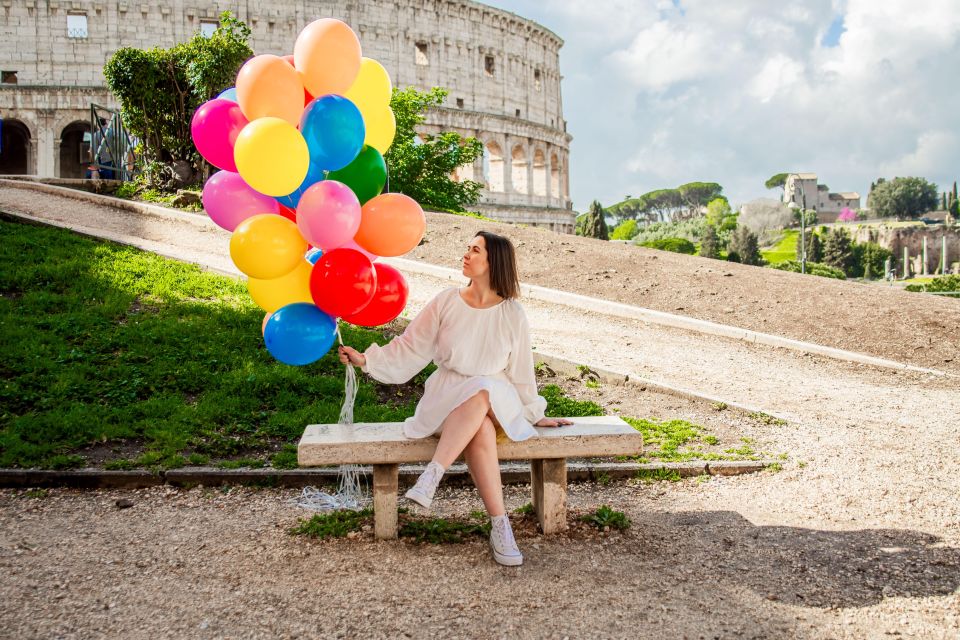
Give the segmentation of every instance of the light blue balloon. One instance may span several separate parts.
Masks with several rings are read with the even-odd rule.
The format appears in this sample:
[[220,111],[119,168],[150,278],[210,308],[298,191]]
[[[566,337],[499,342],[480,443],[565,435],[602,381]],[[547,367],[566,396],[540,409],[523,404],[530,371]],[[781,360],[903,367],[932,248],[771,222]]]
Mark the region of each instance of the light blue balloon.
[[362,148],[365,135],[365,127],[361,113],[349,99],[336,95],[325,95],[315,99],[306,106],[301,118],[300,129],[307,143],[310,154],[310,163],[328,171],[334,171],[347,166],[354,160]]
[[287,305],[275,311],[268,320],[264,329],[264,338],[267,349],[278,361],[289,365],[300,366],[312,363],[323,357],[334,343],[336,332],[336,321],[330,316],[311,303],[300,302]]
[[221,92],[217,97],[223,99],[229,100],[234,102],[238,102],[236,91],[235,87],[231,87]]
[[308,168],[307,174],[299,187],[291,193],[284,196],[274,197],[279,203],[290,208],[296,209],[303,194],[309,187],[325,179],[325,171],[316,165],[311,163]]

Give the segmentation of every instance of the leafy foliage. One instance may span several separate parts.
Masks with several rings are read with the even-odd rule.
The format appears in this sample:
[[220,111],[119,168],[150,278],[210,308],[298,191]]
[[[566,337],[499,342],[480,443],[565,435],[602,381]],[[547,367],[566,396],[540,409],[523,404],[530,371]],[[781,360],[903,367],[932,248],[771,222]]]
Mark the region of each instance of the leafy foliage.
[[699,217],[691,220],[672,222],[658,222],[642,227],[639,232],[634,238],[634,244],[640,245],[649,241],[673,237],[684,238],[693,242],[700,241],[708,220],[704,217]]
[[763,260],[759,250],[759,244],[757,235],[745,226],[741,225],[733,232],[728,246],[730,255],[736,254],[739,263],[750,265],[759,265],[763,264]]
[[591,205],[583,220],[580,235],[605,240],[609,240],[609,234],[605,219],[605,213],[599,201],[594,200]]
[[890,181],[879,180],[868,195],[868,204],[878,217],[916,218],[926,212],[935,208],[937,204],[937,187],[923,178],[917,177],[897,177]]
[[838,216],[837,221],[840,222],[852,222],[856,220],[856,212],[848,207],[844,207]]
[[840,228],[833,228],[827,235],[824,242],[823,253],[823,262],[828,265],[836,268],[848,275],[854,273],[855,258],[853,252],[853,243],[849,233],[846,229]]
[[641,246],[690,255],[696,254],[696,248],[694,244],[685,238],[669,237],[642,243]]
[[598,416],[606,415],[604,409],[592,401],[580,401],[566,397],[559,386],[552,384],[544,386],[540,391],[540,395],[547,401],[546,415],[550,417],[565,417]]
[[852,276],[870,279],[885,276],[885,262],[892,257],[892,252],[876,243],[872,242],[864,243],[854,243],[852,247],[853,259]]
[[336,538],[346,537],[351,532],[360,531],[365,522],[373,517],[373,510],[368,508],[360,511],[339,510],[323,514],[315,514],[309,520],[300,519],[297,526],[293,527],[288,531],[292,535],[300,535],[319,539]]
[[640,231],[637,221],[633,219],[628,219],[616,227],[611,234],[611,240],[632,240]]
[[593,526],[599,530],[610,529],[615,529],[621,531],[628,529],[632,523],[625,513],[614,510],[607,505],[602,505],[593,512],[585,515],[581,517],[581,521],[585,522]]
[[[484,537],[490,534],[490,522],[461,521],[453,519],[439,518],[404,518],[401,522],[399,528],[399,536],[413,538],[415,542],[435,544],[462,543],[473,537]],[[479,518],[486,518],[480,512]]]
[[[846,279],[844,272],[839,269],[821,263],[808,261],[805,266],[807,274],[838,279]],[[773,264],[772,267],[776,269],[797,273],[801,273],[801,265],[799,261],[792,260]]]
[[444,132],[437,135],[417,134],[416,127],[425,121],[425,114],[428,109],[442,106],[449,93],[446,89],[435,87],[425,92],[409,87],[405,89],[394,89],[390,104],[396,119],[396,136],[385,157],[389,173],[389,191],[406,194],[426,208],[455,211],[460,211],[478,201],[481,183],[471,180],[455,181],[451,176],[458,167],[471,164],[483,154],[483,144],[474,137],[464,138],[455,132]]
[[725,199],[722,195],[722,188],[718,183],[704,182],[691,182],[675,188],[653,190],[636,198],[629,198],[606,209],[607,213],[619,221],[630,219],[645,220],[649,222],[662,222],[695,218],[700,214],[701,209],[714,199]]
[[[823,261],[823,244],[818,234],[811,230],[808,230],[805,235],[806,245],[806,260],[808,264],[811,262],[818,263]],[[802,251],[803,245],[801,234],[798,233],[796,240],[796,255],[798,258],[803,255]]]
[[716,259],[720,257],[720,241],[715,227],[711,224],[707,224],[700,245],[699,255],[703,257]]
[[[960,292],[960,275],[950,275],[936,278],[930,282],[925,284],[915,284],[907,285],[906,290],[913,292]],[[960,297],[960,293],[954,294],[945,297]]]
[[148,163],[163,163],[180,160],[187,161],[197,170],[202,160],[192,142],[190,126],[194,111],[202,104],[233,84],[239,68],[253,53],[247,43],[251,31],[243,22],[224,11],[217,29],[209,38],[198,33],[190,40],[168,49],[156,48],[145,50],[129,47],[120,48],[110,57],[103,69],[108,87],[120,103],[126,128],[141,141],[143,153]]
[[786,180],[789,174],[787,173],[777,173],[772,176],[765,182],[765,186],[767,189],[780,188],[785,188]]

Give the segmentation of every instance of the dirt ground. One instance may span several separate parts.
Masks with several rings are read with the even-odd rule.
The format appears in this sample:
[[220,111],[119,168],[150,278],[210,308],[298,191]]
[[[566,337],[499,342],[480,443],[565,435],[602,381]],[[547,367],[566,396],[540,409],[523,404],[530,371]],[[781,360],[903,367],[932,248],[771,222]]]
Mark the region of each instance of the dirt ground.
[[889,285],[857,283],[784,272],[552,232],[542,229],[429,213],[425,243],[404,257],[458,269],[465,245],[479,229],[507,235],[517,245],[521,278],[523,282],[759,331],[887,358],[910,364],[960,373],[960,299],[914,294]]

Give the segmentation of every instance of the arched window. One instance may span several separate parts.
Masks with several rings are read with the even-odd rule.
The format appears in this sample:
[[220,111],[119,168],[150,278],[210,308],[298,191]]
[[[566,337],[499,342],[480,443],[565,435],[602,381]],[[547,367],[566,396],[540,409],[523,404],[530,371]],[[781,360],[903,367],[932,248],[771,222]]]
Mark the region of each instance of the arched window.
[[555,153],[551,155],[550,166],[550,193],[553,198],[560,198],[560,170],[558,156]]
[[484,146],[483,165],[484,179],[490,192],[496,192],[500,193],[504,192],[504,159],[501,147],[495,142],[490,141]]
[[90,130],[90,122],[76,121],[67,125],[60,133],[59,164],[59,178],[84,178],[85,170],[90,161],[89,150],[89,136],[85,136]]
[[525,151],[522,146],[518,145],[512,149],[512,165],[511,178],[513,189],[516,193],[526,194],[529,193],[529,188],[527,176],[528,163]]
[[533,194],[536,196],[546,196],[546,182],[547,178],[545,153],[539,148],[535,150],[533,160]]

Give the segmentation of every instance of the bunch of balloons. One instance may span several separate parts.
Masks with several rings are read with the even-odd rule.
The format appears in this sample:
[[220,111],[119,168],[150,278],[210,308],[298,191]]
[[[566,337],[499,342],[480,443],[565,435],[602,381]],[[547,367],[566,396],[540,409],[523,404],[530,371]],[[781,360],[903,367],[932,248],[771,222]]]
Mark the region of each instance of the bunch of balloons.
[[246,62],[237,74],[236,86],[200,106],[193,116],[191,131],[196,147],[204,158],[219,169],[205,184],[202,196],[204,208],[215,223],[231,232],[230,253],[235,265],[249,277],[248,286],[253,300],[266,311],[262,329],[266,346],[275,359],[300,366],[320,359],[334,343],[338,319],[361,326],[377,326],[395,319],[405,306],[409,287],[395,268],[375,262],[378,256],[399,256],[413,249],[423,237],[426,219],[418,203],[403,194],[381,193],[388,177],[383,157],[393,140],[397,126],[389,104],[393,85],[385,69],[375,60],[362,57],[359,39],[347,24],[328,18],[313,21],[297,36],[293,56],[257,55]]

